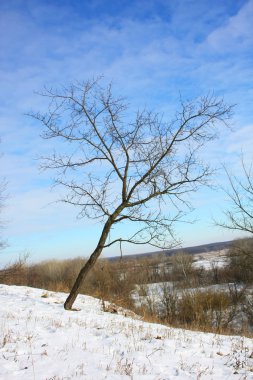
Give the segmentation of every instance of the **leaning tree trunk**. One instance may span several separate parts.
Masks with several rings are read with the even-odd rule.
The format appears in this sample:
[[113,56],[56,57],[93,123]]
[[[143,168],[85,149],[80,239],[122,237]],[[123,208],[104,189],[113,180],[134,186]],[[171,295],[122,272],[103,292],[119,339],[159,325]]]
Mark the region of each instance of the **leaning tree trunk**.
[[103,249],[103,247],[101,247],[97,246],[97,247],[92,254],[89,259],[86,263],[82,268],[79,273],[69,295],[66,300],[64,304],[64,308],[67,310],[71,310],[74,303],[79,293],[79,290],[84,280],[96,262],[101,253]]
[[119,214],[120,210],[117,210],[114,214],[110,216],[105,224],[101,235],[98,244],[96,248],[92,254],[89,259],[80,271],[72,288],[69,295],[66,300],[64,304],[64,308],[67,310],[71,310],[74,303],[79,293],[79,290],[84,280],[87,276],[89,272],[95,264],[100,255],[103,250],[104,246],[114,220],[118,214]]

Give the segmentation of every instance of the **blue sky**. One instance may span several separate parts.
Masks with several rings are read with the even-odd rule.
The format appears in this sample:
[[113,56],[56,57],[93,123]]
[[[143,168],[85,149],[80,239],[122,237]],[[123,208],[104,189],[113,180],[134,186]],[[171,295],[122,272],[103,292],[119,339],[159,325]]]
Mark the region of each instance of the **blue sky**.
[[[46,85],[53,86],[65,84],[103,74],[107,81],[113,81],[115,92],[126,96],[135,108],[149,107],[169,117],[176,108],[180,93],[184,99],[191,99],[213,90],[215,95],[224,97],[227,103],[237,104],[233,121],[233,131],[222,131],[220,138],[206,149],[203,158],[218,168],[223,162],[234,172],[239,172],[239,158],[242,151],[249,162],[252,158],[253,134],[253,0],[219,0],[207,1],[203,0],[111,1],[93,0],[87,1],[10,0],[0,2],[0,129],[2,158],[0,164],[2,177],[7,179],[9,198],[4,213],[7,222],[4,233],[10,245],[1,255],[0,259],[7,261],[25,251],[29,252],[33,261],[51,257],[73,257],[79,255],[89,256],[102,226],[89,221],[76,219],[77,210],[52,202],[58,198],[57,190],[51,191],[51,173],[38,171],[38,157],[50,151],[52,143],[41,140],[39,125],[25,115],[32,110],[43,110],[46,106],[45,101],[34,93]],[[176,230],[184,246],[231,239],[239,235],[221,230],[213,226],[212,217],[220,218],[222,208],[226,202],[222,193],[217,188],[201,190],[192,200],[195,210],[191,218],[199,219],[195,224],[177,225]],[[148,247],[127,247],[126,252],[144,252]],[[226,181],[221,172],[213,180],[213,184]],[[115,255],[119,250],[115,247],[107,251],[106,255]]]

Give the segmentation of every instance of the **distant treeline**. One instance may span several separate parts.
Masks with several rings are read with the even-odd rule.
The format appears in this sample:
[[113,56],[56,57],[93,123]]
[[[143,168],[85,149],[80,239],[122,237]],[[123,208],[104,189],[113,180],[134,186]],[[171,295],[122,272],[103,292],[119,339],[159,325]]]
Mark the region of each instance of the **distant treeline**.
[[[161,254],[167,256],[171,256],[177,253],[182,252],[186,254],[191,254],[191,255],[211,252],[215,252],[220,251],[225,249],[229,249],[229,248],[233,242],[234,241],[228,241],[224,242],[218,242],[195,246],[182,248],[177,248],[166,250],[156,251],[152,252],[133,255],[124,255],[123,258],[125,260],[142,258],[147,257],[153,257],[161,255]],[[112,261],[122,259],[118,257],[110,257],[112,258],[107,259]]]

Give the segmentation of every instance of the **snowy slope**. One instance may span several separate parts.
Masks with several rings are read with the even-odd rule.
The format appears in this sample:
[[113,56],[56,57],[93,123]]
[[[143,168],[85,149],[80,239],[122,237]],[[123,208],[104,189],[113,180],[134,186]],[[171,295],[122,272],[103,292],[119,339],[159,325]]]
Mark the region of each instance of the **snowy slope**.
[[39,289],[0,285],[0,380],[7,380],[23,379],[28,380],[59,380],[76,379],[95,380],[106,379],[110,380],[119,379],[149,380],[220,379],[253,379],[253,353],[252,340],[241,337],[232,337],[186,331],[147,323],[121,315],[102,312],[100,302],[93,298],[85,296],[79,296],[75,306],[83,309],[77,313],[63,310],[63,304],[66,294],[49,292],[44,299],[45,292]]

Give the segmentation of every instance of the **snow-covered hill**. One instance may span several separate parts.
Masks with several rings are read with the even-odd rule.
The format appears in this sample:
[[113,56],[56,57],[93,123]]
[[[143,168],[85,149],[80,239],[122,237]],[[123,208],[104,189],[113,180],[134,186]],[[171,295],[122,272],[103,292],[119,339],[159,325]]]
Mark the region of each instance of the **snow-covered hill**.
[[23,379],[28,380],[60,380],[77,379],[92,380],[109,379],[159,380],[210,379],[220,380],[233,379],[253,379],[253,351],[252,340],[243,337],[225,336],[186,331],[182,329],[174,329],[159,325],[147,323],[121,315],[103,312],[99,301],[91,297],[79,296],[75,306],[82,309],[77,312],[64,311],[63,304],[66,295],[61,293],[46,292],[39,289],[0,285],[0,380],[7,380]]

